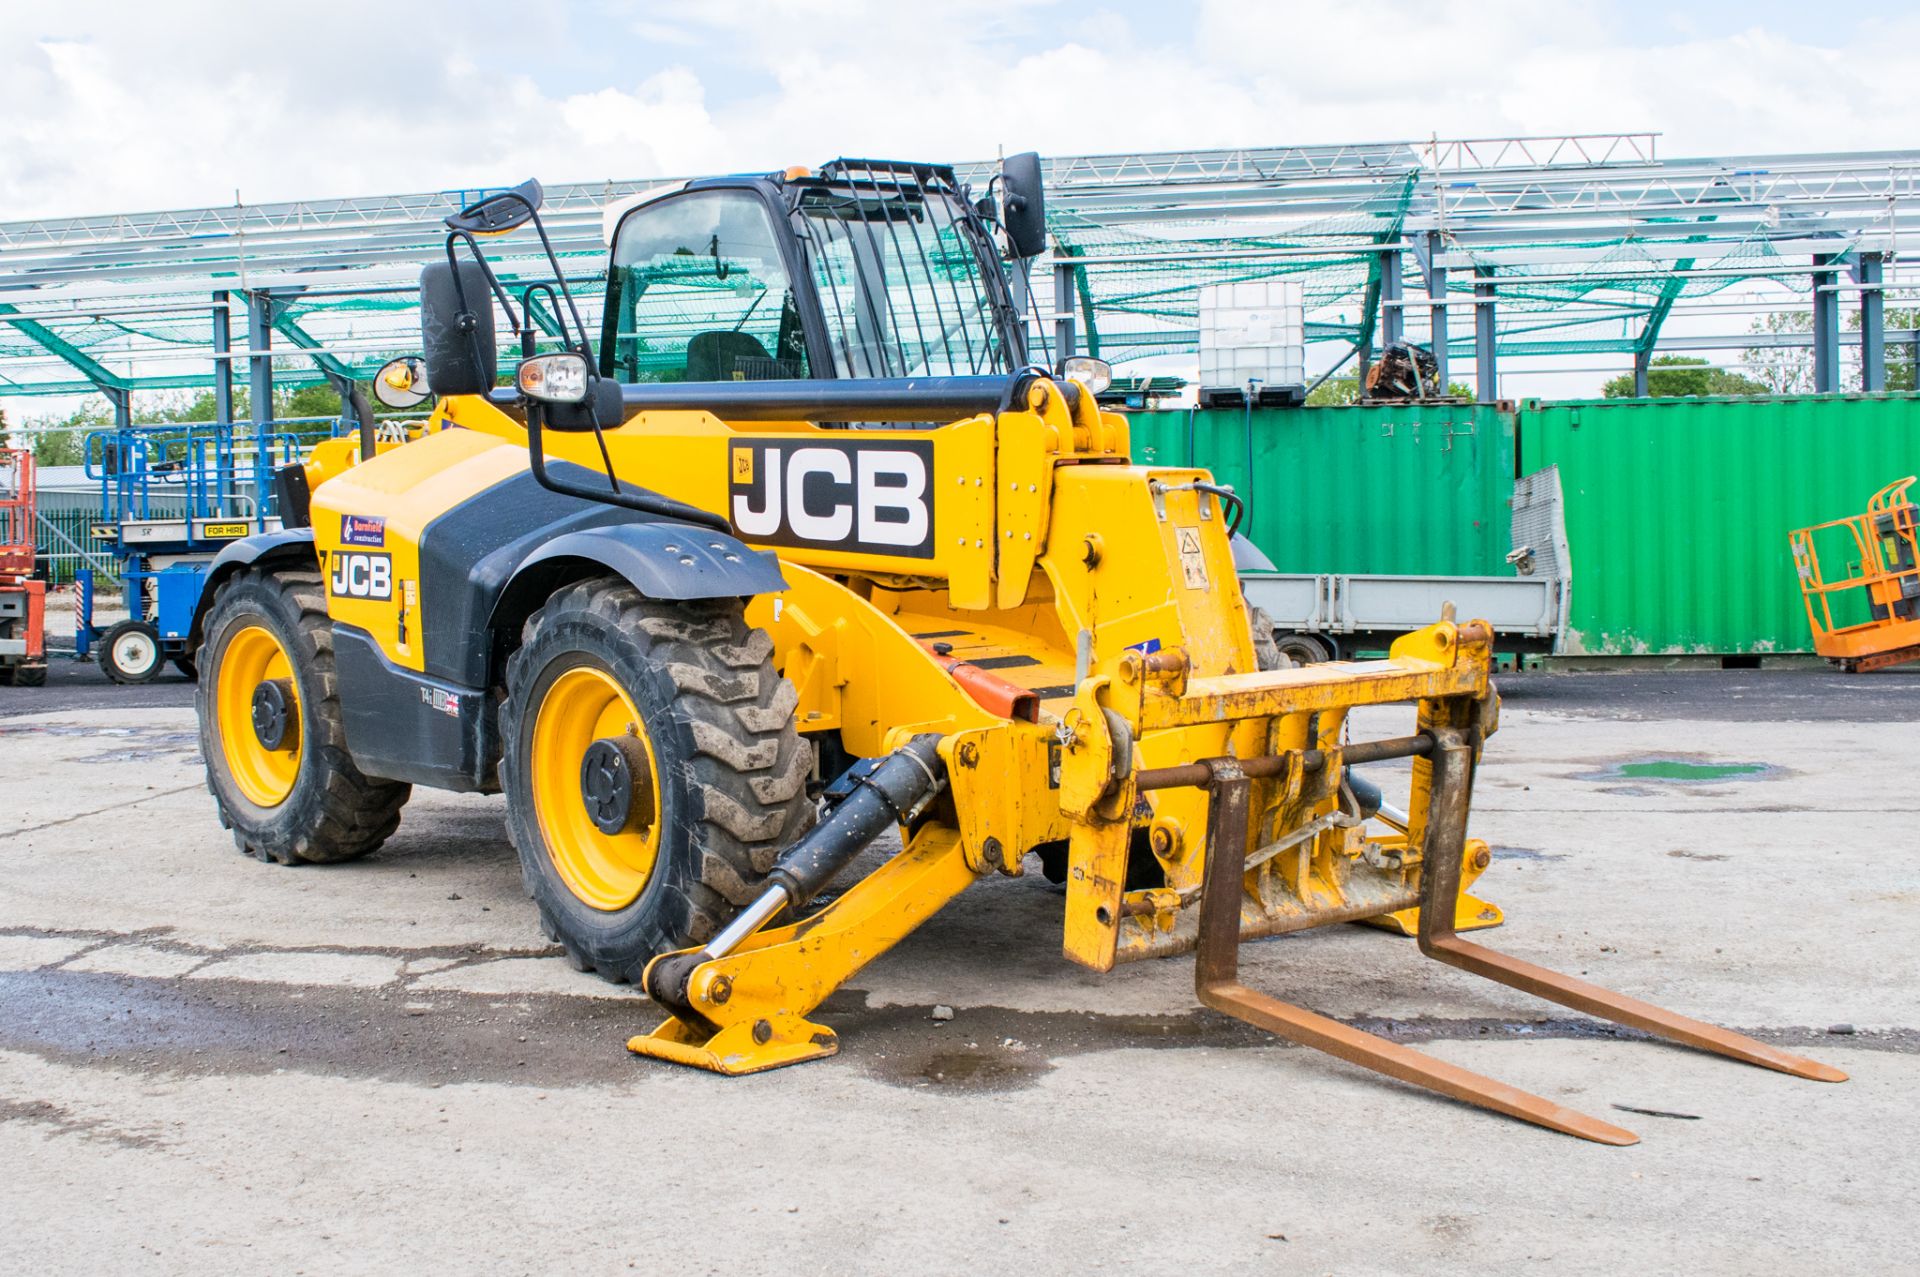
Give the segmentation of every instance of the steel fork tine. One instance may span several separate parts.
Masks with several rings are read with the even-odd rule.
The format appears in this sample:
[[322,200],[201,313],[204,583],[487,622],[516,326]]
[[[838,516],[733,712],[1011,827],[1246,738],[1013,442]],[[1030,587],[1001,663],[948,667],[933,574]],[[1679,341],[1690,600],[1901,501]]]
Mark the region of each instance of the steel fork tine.
[[1792,1075],[1827,1082],[1847,1081],[1846,1073],[1816,1061],[1788,1053],[1741,1034],[1699,1021],[1463,940],[1455,932],[1455,911],[1470,789],[1472,750],[1457,731],[1435,730],[1435,745],[1429,756],[1434,771],[1422,858],[1422,883],[1418,941],[1422,952],[1437,960],[1564,1006],[1677,1042]]
[[1204,1005],[1280,1036],[1410,1084],[1557,1131],[1609,1145],[1632,1145],[1639,1141],[1633,1132],[1245,987],[1237,978],[1241,895],[1247,849],[1250,782],[1228,759],[1211,763],[1214,773],[1196,959],[1196,993]]

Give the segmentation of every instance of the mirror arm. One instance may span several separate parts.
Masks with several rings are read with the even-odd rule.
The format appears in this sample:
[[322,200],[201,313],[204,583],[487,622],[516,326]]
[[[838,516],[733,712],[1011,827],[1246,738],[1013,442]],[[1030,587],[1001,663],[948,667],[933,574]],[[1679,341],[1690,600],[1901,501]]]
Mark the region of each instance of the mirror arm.
[[454,249],[456,239],[465,242],[473,258],[482,268],[487,278],[489,286],[505,313],[517,338],[523,333],[523,324],[520,316],[516,314],[509,296],[485,257],[472,233],[463,229],[456,229],[449,232],[446,243],[446,256],[453,275],[453,282],[463,310],[471,314],[471,308],[461,281]]
[[349,402],[357,421],[360,452],[362,461],[374,459],[377,453],[377,433],[371,404],[357,382],[350,383]]
[[732,528],[726,519],[703,509],[648,492],[630,492],[618,489],[608,492],[573,484],[550,473],[546,466],[543,443],[543,420],[546,414],[546,405],[534,400],[524,399],[531,471],[540,485],[558,494],[620,507],[655,517],[689,523],[731,535]]

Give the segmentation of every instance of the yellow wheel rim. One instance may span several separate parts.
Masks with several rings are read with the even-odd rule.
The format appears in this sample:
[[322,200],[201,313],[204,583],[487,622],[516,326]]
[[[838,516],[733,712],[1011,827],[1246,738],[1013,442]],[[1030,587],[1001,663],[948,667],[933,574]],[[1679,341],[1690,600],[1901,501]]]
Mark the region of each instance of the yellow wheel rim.
[[215,698],[219,746],[228,771],[243,795],[258,807],[273,808],[285,800],[293,789],[301,763],[301,729],[292,730],[284,748],[268,749],[260,740],[253,723],[252,706],[255,689],[264,681],[284,679],[294,684],[294,706],[301,708],[293,668],[286,650],[272,633],[260,625],[247,625],[230,638],[220,656]]
[[650,764],[656,757],[640,715],[629,696],[609,672],[594,666],[575,666],[554,679],[537,707],[528,759],[535,816],[552,863],[573,894],[594,909],[616,911],[632,903],[646,886],[658,856],[661,805],[656,765],[634,781],[654,788],[650,804],[636,795],[635,810],[654,814],[650,823],[633,822],[621,833],[604,833],[592,819],[582,793],[582,762],[594,741],[632,736],[640,740]]

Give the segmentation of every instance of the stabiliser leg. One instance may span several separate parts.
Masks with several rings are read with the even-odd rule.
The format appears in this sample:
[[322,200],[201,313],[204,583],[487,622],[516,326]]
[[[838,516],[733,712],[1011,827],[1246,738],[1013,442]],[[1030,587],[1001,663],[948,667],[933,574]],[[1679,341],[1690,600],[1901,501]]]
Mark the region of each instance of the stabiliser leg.
[[1428,815],[1422,866],[1422,902],[1418,932],[1420,950],[1434,959],[1593,1016],[1751,1064],[1814,1080],[1842,1083],[1848,1076],[1836,1068],[1774,1048],[1744,1035],[1698,1021],[1461,939],[1455,933],[1453,901],[1459,891],[1460,857],[1465,840],[1473,761],[1471,748],[1458,732],[1442,729],[1434,732],[1432,802]]
[[1416,1086],[1568,1134],[1605,1144],[1632,1145],[1639,1139],[1630,1131],[1318,1014],[1252,990],[1238,981],[1240,903],[1248,845],[1251,780],[1229,759],[1210,763],[1213,773],[1206,864],[1202,890],[1196,960],[1196,993],[1204,1005],[1273,1033]]

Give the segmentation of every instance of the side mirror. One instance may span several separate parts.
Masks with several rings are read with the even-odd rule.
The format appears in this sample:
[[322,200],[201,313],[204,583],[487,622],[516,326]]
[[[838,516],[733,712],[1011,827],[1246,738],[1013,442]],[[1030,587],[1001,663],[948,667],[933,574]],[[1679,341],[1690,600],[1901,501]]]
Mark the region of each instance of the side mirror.
[[416,356],[403,356],[390,361],[377,371],[372,381],[374,397],[383,406],[399,410],[411,409],[431,398],[433,393],[424,360]]
[[492,288],[484,265],[463,259],[456,264],[436,260],[422,270],[420,300],[423,363],[428,384],[439,395],[486,394],[498,381]]
[[543,190],[538,180],[530,179],[518,186],[477,201],[444,219],[449,229],[483,235],[494,235],[507,233],[530,221],[543,202]]
[[1011,256],[1017,259],[1037,257],[1047,249],[1044,197],[1040,159],[1035,151],[1005,157],[1002,164],[1001,185],[1004,226]]

